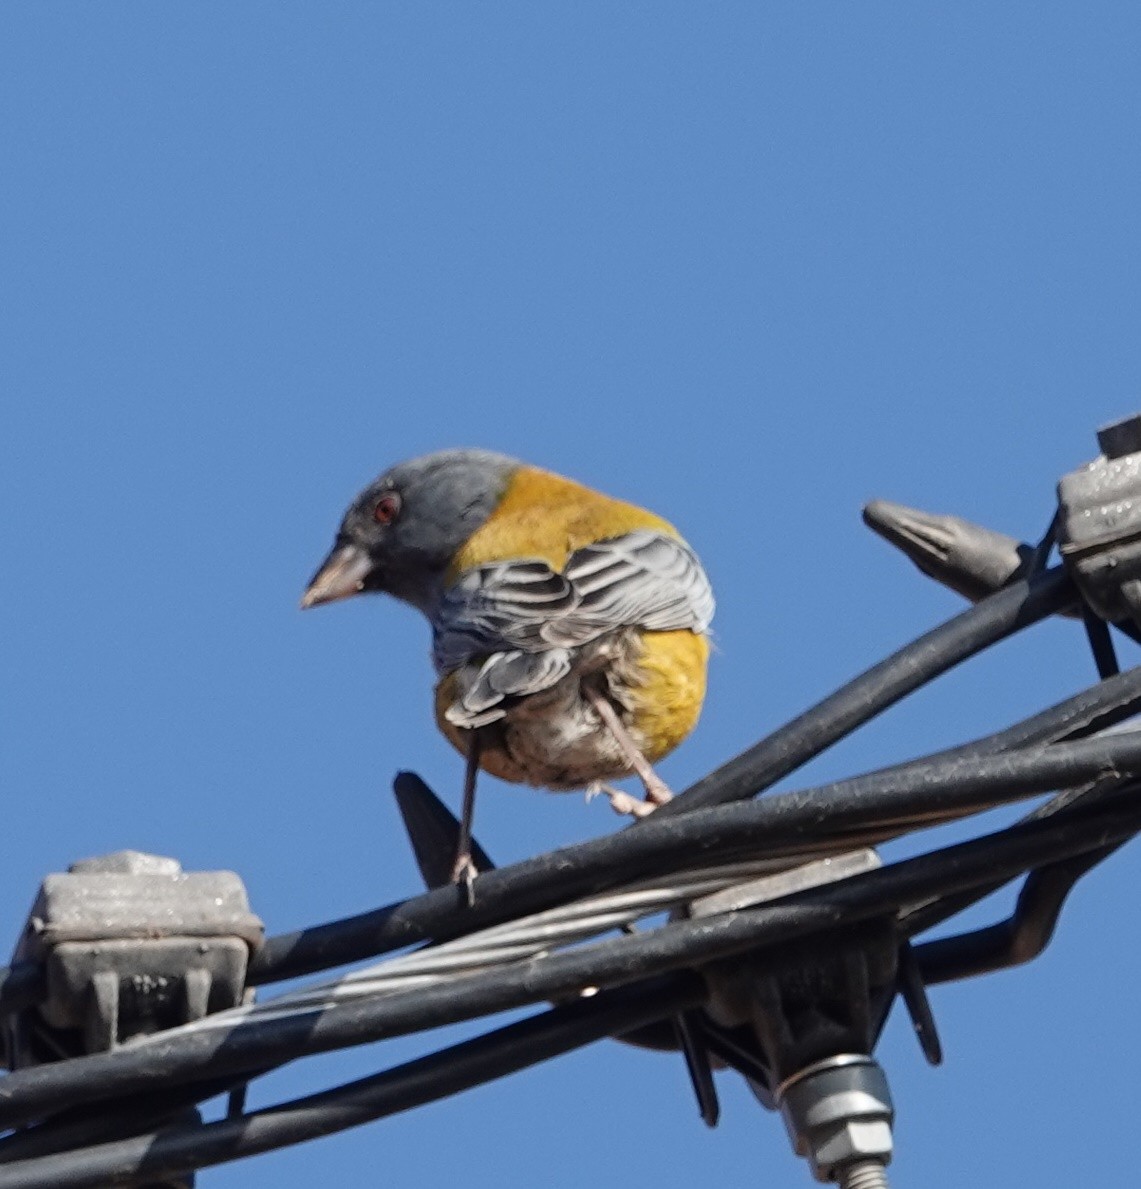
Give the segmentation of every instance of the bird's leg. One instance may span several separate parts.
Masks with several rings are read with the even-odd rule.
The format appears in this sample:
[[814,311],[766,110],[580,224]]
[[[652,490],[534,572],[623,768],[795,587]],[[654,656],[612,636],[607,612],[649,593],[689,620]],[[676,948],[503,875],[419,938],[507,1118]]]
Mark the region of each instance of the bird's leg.
[[462,807],[457,852],[451,875],[452,883],[465,885],[469,907],[474,903],[473,884],[477,871],[472,860],[471,851],[472,825],[474,813],[475,794],[480,754],[480,743],[478,731],[472,729],[466,759]]
[[617,812],[644,816],[654,808],[672,799],[672,793],[658,775],[637,746],[612,704],[600,690],[588,685],[583,689],[604,724],[613,736],[625,758],[641,781],[645,789],[646,797],[644,802],[632,802],[643,807],[640,811],[623,801],[621,807],[616,799],[616,791],[603,787]]

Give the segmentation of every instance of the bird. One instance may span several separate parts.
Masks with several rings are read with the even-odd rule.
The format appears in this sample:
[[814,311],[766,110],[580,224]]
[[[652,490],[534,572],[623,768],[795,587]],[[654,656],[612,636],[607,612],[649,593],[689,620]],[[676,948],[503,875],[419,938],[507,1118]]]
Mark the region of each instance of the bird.
[[[545,469],[483,448],[444,449],[394,465],[361,491],[346,510],[334,542],[301,597],[303,609],[367,593],[386,593],[420,610],[431,626],[435,719],[444,736],[466,758],[463,804],[453,881],[471,886],[476,874],[469,850],[478,770],[508,781],[556,791],[605,792],[617,812],[643,818],[673,795],[652,767],[694,730],[704,701],[714,599],[710,583],[695,552],[669,522],[656,514]],[[606,783],[632,774],[640,779],[646,796],[640,800]]]

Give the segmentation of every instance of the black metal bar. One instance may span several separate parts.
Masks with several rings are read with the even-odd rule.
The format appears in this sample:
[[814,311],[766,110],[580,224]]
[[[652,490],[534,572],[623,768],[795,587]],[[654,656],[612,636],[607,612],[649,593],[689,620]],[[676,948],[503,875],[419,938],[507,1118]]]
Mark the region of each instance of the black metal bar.
[[760,1087],[767,1088],[771,1079],[771,1072],[763,1064],[759,1054],[743,1046],[731,1030],[716,1024],[706,1015],[702,1020],[701,1039],[708,1051]]
[[1058,531],[1061,521],[1061,508],[1056,508],[1053,513],[1047,529],[1035,546],[1028,563],[1028,576],[1034,576],[1044,572],[1050,555],[1056,542]]
[[674,1015],[671,1020],[677,1039],[677,1047],[681,1050],[702,1121],[710,1128],[716,1127],[720,1117],[720,1106],[708,1053],[701,1041],[702,1030],[700,1013],[694,1010]]
[[[394,794],[423,880],[429,889],[447,886],[451,883],[456,857],[461,849],[460,822],[442,802],[414,772],[398,772],[393,783]],[[482,873],[494,869],[495,865],[473,835],[468,840],[469,856],[477,871]]]
[[926,991],[925,981],[914,947],[908,940],[900,947],[898,961],[898,988],[925,1058],[931,1066],[937,1066],[942,1063],[943,1053],[934,1016]]
[[1103,678],[1114,676],[1120,671],[1115,650],[1109,628],[1106,622],[1094,613],[1090,607],[1083,605],[1082,610],[1083,623],[1099,675]]

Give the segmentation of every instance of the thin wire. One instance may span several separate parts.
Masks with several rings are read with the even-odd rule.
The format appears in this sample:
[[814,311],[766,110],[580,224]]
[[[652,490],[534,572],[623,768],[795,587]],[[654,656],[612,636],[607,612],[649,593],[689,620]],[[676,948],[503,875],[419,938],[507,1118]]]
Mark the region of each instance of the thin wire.
[[758,860],[680,873],[666,882],[651,879],[616,892],[591,897],[408,954],[260,1002],[208,1015],[178,1028],[139,1039],[135,1044],[162,1044],[172,1036],[228,1029],[239,1021],[251,1019],[287,1019],[357,999],[372,998],[415,987],[425,987],[509,963],[515,963],[601,935],[750,880],[790,868],[789,860]]

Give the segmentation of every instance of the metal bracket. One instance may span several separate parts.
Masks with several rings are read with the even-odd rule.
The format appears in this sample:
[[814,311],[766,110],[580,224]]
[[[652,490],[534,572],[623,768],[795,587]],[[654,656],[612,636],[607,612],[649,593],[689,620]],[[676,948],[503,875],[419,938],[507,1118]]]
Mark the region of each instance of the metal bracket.
[[885,500],[875,500],[864,507],[863,516],[865,524],[898,548],[925,574],[972,601],[977,601],[1027,574],[1034,563],[1035,549],[1029,544],[956,516],[929,513]]
[[20,1068],[67,1056],[108,1050],[133,1037],[177,1025],[242,1002],[248,958],[264,937],[263,923],[250,912],[243,881],[233,872],[184,873],[175,859],[129,851],[73,863],[67,873],[49,875],[41,885],[13,959],[38,963],[45,971],[47,992],[44,1002],[13,1017],[5,1040],[9,1068]]
[[1098,459],[1061,478],[1058,487],[1059,509],[1059,552],[1088,603],[1099,616],[1112,622],[1127,621],[1141,627],[1141,415],[1135,415],[1098,430],[1098,441],[1103,453]]
[[[746,957],[712,964],[702,971],[710,987],[706,1041],[712,1051],[741,1071],[761,1104],[782,1114],[795,1150],[808,1159],[815,1179],[850,1185],[887,1185],[883,1170],[891,1159],[893,1110],[884,1072],[870,1055],[901,979],[900,947],[893,921],[870,921],[837,937],[791,945],[779,960],[756,963]],[[807,863],[703,898],[691,905],[691,915],[699,917],[734,911],[875,869],[881,864],[874,850],[864,849]],[[923,1017],[929,1038],[935,1035],[929,1011]]]
[[1140,413],[1100,429],[1097,437],[1103,456],[1063,477],[1058,483],[1058,509],[1050,532],[1038,547],[955,516],[934,514],[879,499],[868,504],[863,510],[864,523],[902,551],[923,573],[975,602],[1026,575],[1043,562],[1056,538],[1060,554],[1087,604],[1084,615],[1101,672],[1115,671],[1106,642],[1089,613],[1113,624],[1135,639],[1141,639],[1141,417]]
[[[131,1039],[193,1020],[243,1002],[248,961],[264,937],[264,925],[250,910],[242,879],[230,871],[185,873],[176,860],[129,850],[74,863],[66,873],[49,875],[43,881],[14,954],[14,961],[38,965],[44,972],[46,998],[7,1019],[3,1036],[5,1061],[11,1070],[112,1049]],[[194,1177],[190,1175],[145,1184],[141,1189],[192,1189]],[[166,1122],[198,1120],[198,1111],[178,1107]]]

